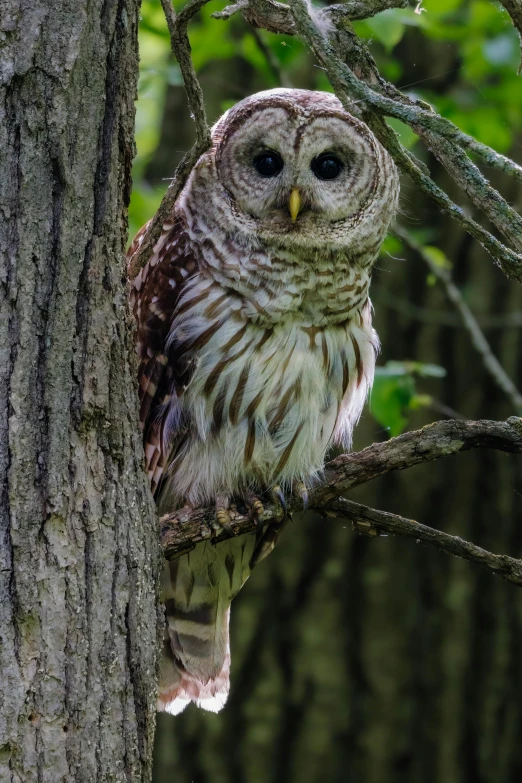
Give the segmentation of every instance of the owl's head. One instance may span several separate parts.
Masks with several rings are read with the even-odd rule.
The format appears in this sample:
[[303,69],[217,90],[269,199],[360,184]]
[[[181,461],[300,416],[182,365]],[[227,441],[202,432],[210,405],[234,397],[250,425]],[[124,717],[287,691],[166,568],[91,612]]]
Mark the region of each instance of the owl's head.
[[320,244],[356,250],[362,242],[366,249],[381,244],[396,211],[399,187],[397,171],[391,158],[365,124],[347,112],[335,96],[327,93],[293,89],[277,89],[256,94],[242,101],[226,112],[212,129],[213,146],[196,167],[194,186],[199,181],[207,203],[218,201],[219,222],[226,231],[245,239],[286,247],[298,246],[304,248]]

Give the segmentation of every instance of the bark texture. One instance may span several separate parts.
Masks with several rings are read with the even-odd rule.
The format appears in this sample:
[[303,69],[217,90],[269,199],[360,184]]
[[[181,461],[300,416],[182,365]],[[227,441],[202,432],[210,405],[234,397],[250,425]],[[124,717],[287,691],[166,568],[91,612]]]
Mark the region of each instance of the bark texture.
[[158,559],[154,509],[143,473],[123,274],[123,255],[133,142],[134,102],[138,67],[136,34],[139,0],[0,1],[0,518],[0,781],[50,783],[74,781],[148,781],[154,721],[154,680],[157,635],[156,578]]

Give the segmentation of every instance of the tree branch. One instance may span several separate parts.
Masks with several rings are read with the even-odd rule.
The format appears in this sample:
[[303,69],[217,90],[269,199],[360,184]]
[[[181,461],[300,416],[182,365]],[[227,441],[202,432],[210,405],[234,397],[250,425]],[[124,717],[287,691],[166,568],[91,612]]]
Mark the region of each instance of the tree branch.
[[[505,422],[452,420],[436,422],[418,431],[409,432],[383,443],[377,443],[357,453],[341,455],[326,465],[324,481],[309,491],[309,508],[325,516],[341,516],[369,521],[378,529],[395,534],[422,539],[458,556],[480,562],[511,581],[516,581],[513,574],[521,574],[517,584],[522,584],[522,562],[517,566],[518,571],[506,567],[501,574],[500,561],[513,564],[519,561],[487,553],[472,544],[385,512],[372,510],[338,497],[353,488],[391,471],[402,470],[423,462],[430,461],[475,448],[491,448],[507,452],[522,453],[522,418],[512,417]],[[161,518],[160,523],[164,554],[167,559],[175,559],[203,540],[220,540],[231,535],[226,531],[215,532],[215,509],[211,507],[194,509],[185,507]],[[230,528],[235,536],[251,532],[264,525],[281,524],[283,515],[280,504],[262,496],[264,510],[256,522],[244,507],[232,506]],[[297,497],[290,497],[288,507],[290,512],[302,512],[302,500]]]
[[324,481],[311,493],[310,506],[318,509],[351,489],[392,471],[402,470],[427,461],[431,461],[476,448],[489,448],[514,453],[522,453],[522,418],[510,417],[506,422],[483,420],[463,420],[437,421],[419,430],[407,432],[382,443],[375,443],[359,452],[341,455],[326,465]]
[[328,17],[332,15],[344,17],[351,21],[355,21],[370,18],[383,11],[395,8],[407,8],[409,4],[409,0],[348,0],[342,4],[332,5],[320,10],[323,16]]
[[452,555],[471,561],[487,568],[502,578],[522,587],[522,560],[503,555],[497,555],[459,537],[450,535],[401,516],[378,510],[344,499],[340,499],[330,504],[328,516],[332,511],[337,516],[351,521],[355,530],[367,535],[376,535],[383,533],[415,539],[416,541],[432,545]]
[[205,111],[203,95],[192,63],[190,43],[188,37],[188,25],[193,16],[201,10],[210,0],[191,0],[177,16],[170,0],[161,0],[169,31],[172,51],[179,64],[185,87],[189,109],[196,126],[196,143],[180,162],[176,169],[172,180],[155,215],[148,225],[146,234],[137,251],[130,260],[128,266],[128,276],[132,281],[148,261],[165,223],[192,169],[199,158],[211,145],[211,137]]
[[[271,32],[290,35],[296,35],[296,28],[290,5],[281,3],[274,0],[240,0],[211,15],[217,19],[228,19],[237,13],[242,13],[245,18],[252,26],[265,29]],[[332,5],[322,9],[316,9],[317,18],[345,18],[353,21],[369,18],[385,10],[396,8],[406,8],[409,0],[348,0],[344,3],[339,5]]]
[[522,282],[522,258],[504,245],[485,229],[465,213],[463,209],[452,201],[447,195],[431,178],[423,169],[422,164],[402,147],[395,132],[379,117],[374,118],[367,118],[370,126],[381,142],[388,150],[397,164],[400,170],[409,175],[413,181],[439,208],[442,212],[452,218],[458,223],[485,248],[507,277]]

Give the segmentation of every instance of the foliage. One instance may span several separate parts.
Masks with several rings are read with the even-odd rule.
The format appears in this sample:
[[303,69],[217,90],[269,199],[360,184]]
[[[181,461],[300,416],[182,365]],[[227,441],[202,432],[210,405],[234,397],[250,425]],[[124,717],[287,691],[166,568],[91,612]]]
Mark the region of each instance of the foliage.
[[425,406],[431,406],[432,400],[431,395],[418,393],[416,386],[416,378],[440,378],[445,376],[445,370],[437,365],[409,362],[388,361],[384,366],[376,368],[375,378],[370,400],[370,410],[375,419],[386,429],[391,437],[398,435],[405,429],[407,422],[407,412]]
[[[503,153],[511,153],[522,124],[522,92],[517,70],[520,55],[518,37],[506,12],[488,0],[424,0],[420,14],[414,8],[390,10],[362,22],[353,23],[357,33],[368,42],[382,74],[408,94],[426,101],[466,132]],[[246,94],[240,78],[236,85],[222,68],[232,60],[236,74],[249,73],[249,92],[279,86],[281,78],[293,86],[311,89],[332,90],[323,71],[315,66],[309,52],[298,39],[258,31],[254,33],[238,15],[225,22],[212,19],[210,14],[223,8],[223,3],[214,2],[205,7],[191,26],[190,33],[194,66],[204,86],[206,77],[210,85],[206,94],[215,110],[223,111]],[[131,237],[154,213],[166,188],[171,169],[160,180],[148,173],[161,145],[174,145],[173,167],[184,151],[176,148],[176,127],[169,128],[167,140],[164,124],[169,91],[182,91],[179,69],[171,54],[168,33],[161,6],[156,0],[144,0],[141,13],[140,40],[141,65],[136,122],[137,156],[133,167],[134,187],[129,213]],[[420,405],[429,404],[431,397],[426,394],[425,378],[429,373],[407,362],[388,364],[378,370],[371,402],[372,414],[393,436],[407,425],[407,414]],[[430,65],[427,77],[426,64],[419,59],[420,78],[406,84],[401,47],[416,47],[421,58],[425,39],[437,42],[441,56]],[[399,134],[403,144],[410,149],[417,145],[417,137],[410,128],[393,118],[390,123]],[[434,261],[441,260],[442,254],[434,244],[438,237],[419,237]],[[400,243],[391,237],[384,250],[392,255],[402,252]],[[222,73],[223,80],[209,80],[209,75]],[[267,47],[273,60],[271,64],[261,46]],[[434,277],[426,274],[426,284],[434,284]],[[426,159],[426,152],[418,147],[415,152]],[[175,8],[183,5],[182,0],[175,0]]]

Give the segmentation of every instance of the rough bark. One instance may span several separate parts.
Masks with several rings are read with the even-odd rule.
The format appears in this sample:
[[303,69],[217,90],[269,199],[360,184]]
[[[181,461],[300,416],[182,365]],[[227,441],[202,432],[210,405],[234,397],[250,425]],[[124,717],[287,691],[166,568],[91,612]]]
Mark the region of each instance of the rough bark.
[[55,3],[0,0],[0,717],[0,781],[149,781],[154,719],[154,679],[157,635],[156,584],[158,557],[154,510],[142,468],[123,272],[123,255],[133,142],[133,104],[136,89],[138,0],[59,0]]

